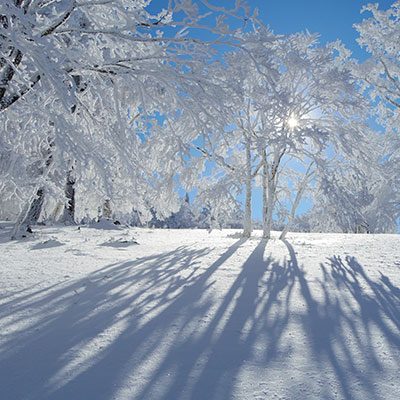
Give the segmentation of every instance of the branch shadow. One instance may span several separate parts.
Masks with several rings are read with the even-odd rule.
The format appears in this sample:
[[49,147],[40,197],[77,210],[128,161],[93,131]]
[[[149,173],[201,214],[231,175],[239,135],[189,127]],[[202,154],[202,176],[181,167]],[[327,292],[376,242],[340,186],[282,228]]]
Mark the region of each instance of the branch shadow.
[[[70,284],[58,285],[3,300],[0,312],[0,319],[7,340],[0,340],[0,386],[7,399],[37,398],[44,399],[64,399],[79,398],[80,393],[90,392],[89,398],[110,399],[129,364],[139,364],[150,357],[157,349],[167,330],[183,329],[187,325],[199,319],[210,306],[209,302],[200,300],[205,292],[213,285],[212,275],[246,240],[239,240],[203,272],[198,267],[199,260],[210,252],[209,247],[199,250],[182,247],[170,252],[142,258],[121,264],[113,264],[99,270],[87,278]],[[113,339],[109,343],[100,340],[102,335]],[[18,334],[12,335],[6,333],[13,330]]]
[[[320,264],[323,278],[316,283],[316,289],[312,290],[305,271],[298,264],[295,251],[289,242],[285,241],[290,255],[290,265],[300,286],[300,291],[306,307],[305,312],[299,315],[302,326],[307,335],[308,341],[312,356],[323,372],[332,371],[338,383],[341,394],[345,399],[381,399],[393,397],[382,397],[382,388],[378,388],[376,377],[387,369],[386,360],[380,353],[384,344],[393,356],[392,369],[398,383],[400,378],[400,289],[394,286],[388,277],[382,274],[379,281],[372,280],[355,257],[346,256],[344,262],[340,256],[332,255],[326,264]],[[317,297],[313,296],[313,292],[318,293]],[[325,398],[332,398],[326,393]]]
[[[210,398],[229,399],[234,397],[235,381],[245,362],[253,357],[253,351],[262,336],[262,346],[258,349],[259,355],[266,362],[274,357],[282,334],[288,321],[289,309],[285,307],[268,320],[265,318],[277,300],[279,292],[292,286],[288,272],[277,263],[273,263],[271,258],[263,259],[267,242],[263,240],[257,246],[243,265],[239,273],[214,311],[206,327],[193,335],[178,337],[175,345],[178,351],[172,351],[163,359],[147,384],[138,394],[137,399],[151,399],[155,398],[168,399],[188,398],[193,399],[205,399]],[[159,396],[154,390],[163,380],[168,388]],[[269,276],[261,285],[260,283],[269,270]],[[268,337],[261,335],[268,332]],[[173,375],[173,379],[165,379]]]

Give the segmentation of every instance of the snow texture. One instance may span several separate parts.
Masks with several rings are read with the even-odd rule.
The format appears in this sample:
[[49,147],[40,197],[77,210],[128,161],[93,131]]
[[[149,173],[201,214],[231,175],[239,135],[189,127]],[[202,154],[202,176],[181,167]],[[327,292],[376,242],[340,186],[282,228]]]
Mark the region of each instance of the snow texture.
[[[11,225],[2,223],[0,234],[0,398],[10,400],[55,400],[86,399],[106,400],[269,399],[379,399],[394,400],[400,398],[400,265],[399,237],[395,235],[288,234],[287,241],[281,242],[276,231],[268,242],[257,237],[246,240],[238,237],[235,230],[207,232],[203,230],[159,230],[128,228],[116,230],[53,226],[33,228],[33,235],[17,241],[7,241]],[[112,243],[136,244],[119,246]]]

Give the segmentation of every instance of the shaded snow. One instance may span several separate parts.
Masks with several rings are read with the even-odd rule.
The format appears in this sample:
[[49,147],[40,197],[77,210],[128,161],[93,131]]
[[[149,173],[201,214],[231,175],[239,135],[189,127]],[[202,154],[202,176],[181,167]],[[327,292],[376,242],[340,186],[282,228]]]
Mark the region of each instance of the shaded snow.
[[64,244],[55,239],[49,239],[42,242],[40,242],[31,247],[31,250],[39,250],[49,248],[62,246]]
[[163,400],[196,399],[400,399],[400,235],[289,234],[287,242],[272,239],[267,243],[257,238],[248,241],[235,237],[235,230],[208,232],[201,230],[92,229],[88,227],[35,227],[31,238],[11,242],[4,239],[11,226],[3,224],[0,232],[0,399],[48,399],[136,399]]

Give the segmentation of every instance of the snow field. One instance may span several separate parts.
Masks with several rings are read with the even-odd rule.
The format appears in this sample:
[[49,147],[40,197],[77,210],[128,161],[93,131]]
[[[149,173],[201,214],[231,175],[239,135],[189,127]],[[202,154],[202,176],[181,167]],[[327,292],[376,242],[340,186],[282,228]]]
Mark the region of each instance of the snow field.
[[0,399],[38,399],[171,399],[400,399],[400,255],[398,235],[289,234],[286,242],[278,241],[278,233],[267,243],[257,236],[249,240],[240,239],[234,230],[214,231],[210,234],[202,230],[158,230],[112,227],[36,227],[32,236],[24,240],[7,241],[8,225],[1,224],[0,237]]

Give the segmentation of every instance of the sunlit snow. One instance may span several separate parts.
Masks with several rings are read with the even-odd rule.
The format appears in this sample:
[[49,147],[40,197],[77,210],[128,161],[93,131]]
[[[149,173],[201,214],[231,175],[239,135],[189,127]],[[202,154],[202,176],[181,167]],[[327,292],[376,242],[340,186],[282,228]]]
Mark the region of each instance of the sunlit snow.
[[261,240],[259,231],[251,240],[242,239],[235,230],[214,231],[210,234],[203,230],[158,230],[131,228],[102,229],[53,226],[35,228],[32,237],[12,242],[8,240],[10,226],[2,223],[0,231],[0,398],[10,400],[35,399],[158,400],[199,399],[400,399],[400,262],[399,237],[395,235],[289,234],[286,242],[279,241],[277,231],[268,242]]

